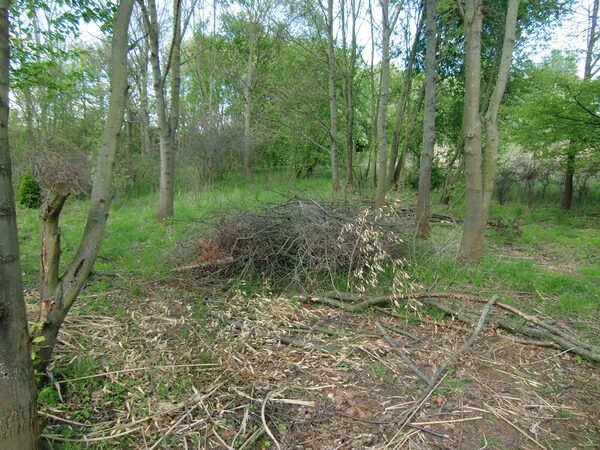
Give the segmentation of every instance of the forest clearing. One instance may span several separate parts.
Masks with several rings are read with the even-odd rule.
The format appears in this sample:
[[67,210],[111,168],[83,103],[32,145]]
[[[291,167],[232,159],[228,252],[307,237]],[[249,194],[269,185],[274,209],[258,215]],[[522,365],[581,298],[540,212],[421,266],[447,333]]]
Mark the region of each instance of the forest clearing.
[[[179,205],[185,216],[165,223],[152,220],[153,208],[142,198],[117,199],[104,246],[88,285],[63,327],[52,367],[53,381],[39,392],[42,434],[54,448],[228,448],[277,448],[318,448],[593,448],[600,443],[599,419],[600,381],[597,364],[564,349],[553,349],[539,339],[501,329],[491,316],[472,346],[447,367],[431,392],[404,427],[396,423],[427,386],[396,353],[401,351],[428,377],[472,335],[474,327],[417,300],[384,302],[354,313],[310,300],[311,295],[323,295],[322,289],[313,292],[305,277],[299,286],[286,274],[286,291],[276,279],[214,275],[207,266],[182,271],[194,261],[205,262],[210,223],[243,211],[261,218],[259,207],[288,205],[297,195],[317,201],[319,189],[327,195],[326,178],[301,182],[302,191],[285,191],[282,180],[222,187],[184,196]],[[541,205],[530,209],[511,204],[496,210],[490,221],[503,219],[503,226],[490,227],[488,253],[481,265],[456,266],[453,261],[459,238],[459,223],[450,221],[456,211],[436,212],[443,220],[432,225],[432,240],[414,240],[414,225],[408,220],[404,226],[403,269],[409,276],[404,292],[447,292],[497,298],[520,310],[545,319],[573,337],[598,346],[600,317],[597,303],[600,275],[599,223],[593,211],[585,208],[563,216],[555,208]],[[33,211],[23,221],[23,265],[36,265],[37,245],[26,237],[36,234],[37,220]],[[63,219],[63,242],[75,242],[86,205],[77,201]],[[438,300],[457,310],[472,309],[478,316],[484,304],[447,298]],[[368,291],[368,297],[390,294],[391,274],[386,273]],[[397,204],[414,208],[414,196],[408,196]],[[348,278],[338,272],[337,288],[344,286]],[[37,293],[28,293],[32,309],[37,307]],[[210,257],[220,262],[224,256],[213,252]]]
[[0,0],[0,450],[108,448],[347,449],[599,448],[600,442],[600,53],[599,0]]

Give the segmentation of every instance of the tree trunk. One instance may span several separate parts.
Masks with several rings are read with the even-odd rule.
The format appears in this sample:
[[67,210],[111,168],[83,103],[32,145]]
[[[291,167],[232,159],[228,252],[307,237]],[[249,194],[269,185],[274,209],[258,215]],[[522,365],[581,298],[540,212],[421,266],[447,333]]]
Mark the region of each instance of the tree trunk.
[[381,0],[382,23],[383,27],[382,34],[382,47],[381,70],[379,101],[379,107],[377,119],[378,161],[377,169],[378,175],[375,202],[375,207],[380,207],[384,204],[387,185],[386,173],[387,167],[387,130],[386,123],[389,94],[389,68],[390,62],[389,49],[389,45],[392,28],[389,15],[389,0]]
[[469,1],[465,10],[465,27],[467,51],[465,67],[466,74],[465,97],[465,111],[463,121],[463,134],[465,142],[465,165],[467,180],[465,222],[458,256],[459,260],[478,260],[482,257],[485,233],[492,193],[498,155],[499,133],[497,122],[498,111],[505,91],[516,38],[516,25],[519,0],[508,0],[501,59],[497,79],[484,120],[486,131],[486,151],[482,166],[481,143],[481,120],[479,116],[480,83],[481,65],[481,14],[482,0],[477,0],[473,2]]
[[248,38],[248,50],[246,79],[244,89],[244,123],[243,158],[243,170],[245,175],[250,175],[251,171],[251,153],[252,147],[251,124],[253,100],[252,98],[253,94],[254,76],[255,70],[254,55],[256,38],[256,34],[254,30],[254,23],[249,23],[250,31],[249,29],[250,34]]
[[[350,6],[351,10],[350,12],[352,24],[351,27],[351,41],[350,56],[346,63],[344,82],[344,100],[346,124],[345,131],[346,171],[346,186],[351,185],[353,181],[353,162],[354,140],[354,123],[355,119],[354,102],[354,80],[357,56],[357,44],[356,27],[357,13],[355,0],[350,0]],[[344,3],[342,1],[342,16],[343,20],[342,31],[344,38],[343,48],[345,57],[347,56],[346,39],[345,13],[343,9]]]
[[[59,235],[53,230],[58,228],[58,216],[49,220],[49,229],[41,231],[46,241],[42,243],[42,278],[41,282],[44,286],[41,290],[39,323],[44,324],[35,330],[34,337],[43,337],[35,364],[36,371],[45,373],[53,352],[59,330],[66,316],[86,281],[100,249],[112,196],[112,174],[119,135],[122,125],[126,102],[127,82],[128,27],[134,0],[121,0],[115,19],[111,52],[110,94],[109,109],[105,124],[101,146],[97,161],[89,209],[84,233],[74,258],[62,277],[57,278],[59,261],[56,255],[59,254],[58,241]],[[68,191],[57,189],[54,193],[60,197],[68,195]],[[51,203],[56,209],[64,199]]]
[[596,65],[600,59],[594,54],[595,44],[598,38],[597,31],[597,26],[599,7],[600,0],[594,0],[594,3],[592,7],[591,15],[589,16],[590,26],[587,45],[586,57],[584,69],[584,80],[591,79],[594,73],[597,73]]
[[390,185],[395,184],[396,180],[394,175],[396,170],[400,141],[401,130],[404,119],[407,101],[412,91],[412,75],[414,60],[416,56],[420,35],[422,28],[424,16],[422,16],[416,31],[407,62],[399,99],[396,106],[394,127],[391,146],[391,153],[388,176]]
[[327,14],[328,52],[328,85],[329,95],[330,117],[330,150],[332,181],[332,191],[338,191],[340,186],[339,179],[339,169],[337,147],[337,111],[336,88],[335,83],[336,63],[334,50],[333,7],[333,0],[328,0]]
[[465,143],[466,205],[463,232],[458,255],[459,260],[477,260],[481,257],[483,249],[483,237],[480,232],[480,224],[482,216],[482,194],[481,149],[482,127],[480,116],[481,65],[481,44],[482,12],[483,0],[467,0],[465,4],[464,19],[466,52],[465,57],[465,87],[462,131]]
[[498,157],[499,137],[499,129],[497,121],[501,102],[507,85],[516,39],[516,26],[517,16],[520,0],[509,0],[506,13],[504,37],[500,61],[500,65],[493,92],[491,96],[484,120],[486,132],[486,144],[482,170],[483,196],[482,216],[480,224],[482,240],[483,240],[486,226],[488,221],[490,204],[493,192],[494,182]]
[[9,0],[0,0],[0,399],[0,449],[20,449],[27,450],[36,448],[38,431],[36,416],[36,393],[30,354],[31,348],[27,327],[25,305],[23,298],[18,239],[13,188],[12,188],[8,130],[9,118],[9,21],[8,16]]
[[[165,94],[165,81],[161,70],[159,40],[159,25],[155,0],[148,0],[148,8],[144,5],[143,0],[139,0],[145,26],[149,41],[151,66],[153,75],[153,85],[156,99],[157,123],[159,129],[160,151],[159,199],[158,199],[156,217],[162,219],[172,216],[174,212],[174,141],[175,131],[172,127],[174,116],[178,119],[178,115],[172,112],[171,119],[168,118]],[[180,62],[175,60],[179,52],[175,49],[180,43],[176,43],[176,37],[180,37],[180,16],[178,0],[174,0],[174,19],[173,40],[171,44],[172,52],[169,57],[165,70],[165,74],[171,69],[178,72],[174,67]],[[173,84],[172,89],[177,86],[173,80],[176,76],[175,71],[172,75]],[[179,94],[178,90],[172,93],[172,97]]]
[[436,82],[437,77],[436,62],[437,35],[436,24],[436,14],[437,0],[425,0],[426,16],[426,44],[425,67],[425,108],[424,112],[422,150],[421,152],[417,202],[416,211],[416,221],[419,232],[422,236],[428,238],[430,233],[429,226],[430,206],[431,174],[435,142]]
[[572,140],[569,144],[569,149],[567,153],[567,157],[565,173],[563,194],[561,202],[561,208],[565,210],[570,210],[572,205],[573,193],[573,184],[575,169],[575,164],[576,154],[573,148],[573,143]]

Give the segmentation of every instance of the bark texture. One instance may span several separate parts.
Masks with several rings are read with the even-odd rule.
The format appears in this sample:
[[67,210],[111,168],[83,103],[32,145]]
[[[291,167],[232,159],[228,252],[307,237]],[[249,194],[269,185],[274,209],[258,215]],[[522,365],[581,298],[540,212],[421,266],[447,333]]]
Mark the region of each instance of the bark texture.
[[[464,140],[466,183],[466,206],[463,232],[458,255],[459,260],[479,260],[483,254],[484,240],[490,202],[493,189],[493,184],[498,156],[499,132],[497,121],[499,108],[505,91],[515,43],[516,25],[519,0],[508,0],[501,57],[497,79],[483,120],[480,115],[481,69],[481,52],[482,0],[468,0],[463,12],[466,45],[465,68],[466,78],[463,123],[462,131]],[[485,123],[486,145],[485,157],[482,157],[482,128]]]
[[401,131],[408,99],[412,91],[412,75],[414,62],[416,55],[421,32],[424,20],[424,16],[422,16],[416,31],[412,46],[408,57],[399,99],[396,106],[395,115],[394,128],[392,137],[391,150],[388,178],[390,186],[396,183],[395,175],[399,152]]
[[[44,374],[51,359],[60,327],[86,281],[98,254],[102,240],[107,219],[112,195],[112,175],[119,134],[122,124],[126,104],[127,78],[128,27],[134,0],[122,0],[119,5],[114,24],[111,51],[110,95],[108,116],[105,123],[102,141],[97,161],[89,209],[83,236],[73,260],[55,285],[53,281],[58,270],[56,260],[56,267],[48,266],[45,280],[41,280],[45,285],[42,290],[40,317],[41,326],[36,329],[34,337],[43,337],[35,364],[36,370]],[[59,246],[57,242],[45,242],[46,248]],[[59,235],[54,233],[47,233],[47,239],[57,239]],[[58,216],[50,218],[58,227]],[[57,248],[51,255],[60,254]],[[48,260],[48,254],[42,258]]]
[[[156,0],[148,0],[148,5],[143,4],[143,0],[139,0],[145,27],[148,36],[150,51],[150,60],[152,71],[157,114],[157,123],[159,130],[160,163],[159,190],[156,217],[162,219],[172,216],[174,212],[174,178],[175,174],[174,159],[174,146],[176,130],[179,119],[180,56],[181,34],[181,21],[180,0],[173,0],[173,35],[168,60],[163,74],[160,58],[159,33],[159,27]],[[170,118],[168,112],[165,91],[166,76],[170,70],[172,71],[171,82],[171,111]]]
[[336,77],[336,63],[334,50],[333,7],[333,0],[328,0],[327,13],[328,57],[328,84],[329,96],[330,118],[330,152],[332,179],[332,190],[336,191],[340,189],[339,176],[339,168],[337,146],[337,101],[335,81]]
[[425,67],[425,104],[423,126],[423,134],[418,187],[418,195],[415,218],[419,234],[428,238],[430,233],[429,227],[430,205],[431,177],[433,154],[435,144],[436,84],[437,75],[436,62],[437,35],[436,24],[436,14],[437,0],[425,0],[426,16],[426,44]]
[[35,449],[37,439],[36,394],[30,355],[30,340],[28,335],[22,287],[14,195],[12,187],[8,129],[9,107],[9,39],[8,0],[0,0],[0,7],[0,400],[0,449]]
[[389,46],[392,29],[389,13],[389,0],[381,0],[381,8],[383,29],[382,32],[382,47],[381,72],[379,98],[379,108],[377,118],[377,131],[378,147],[377,170],[378,175],[377,182],[375,202],[375,207],[380,207],[384,204],[387,185],[386,173],[387,167],[387,130],[386,123],[389,95],[389,88],[390,80],[389,67],[390,63]]

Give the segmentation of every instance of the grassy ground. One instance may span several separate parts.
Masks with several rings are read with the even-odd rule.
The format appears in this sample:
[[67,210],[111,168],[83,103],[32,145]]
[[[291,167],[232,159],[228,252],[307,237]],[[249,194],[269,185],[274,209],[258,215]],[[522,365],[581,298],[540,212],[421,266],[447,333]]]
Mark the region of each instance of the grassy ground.
[[[77,322],[96,315],[104,318],[96,324],[98,329],[109,334],[115,325],[110,318],[125,318],[128,328],[144,331],[143,315],[147,307],[158,317],[182,318],[173,335],[167,339],[161,358],[165,364],[175,358],[171,353],[178,350],[167,342],[191,342],[205,323],[206,299],[203,295],[182,290],[170,283],[173,258],[182,245],[195,240],[203,225],[198,221],[228,208],[255,208],[260,202],[280,200],[295,189],[309,191],[326,198],[331,196],[327,177],[297,180],[284,176],[270,176],[268,183],[257,179],[225,183],[195,192],[179,192],[176,197],[175,218],[160,222],[154,219],[155,194],[118,198],[113,202],[103,245],[92,277],[73,310],[74,323],[64,339],[73,349],[60,352],[56,371],[65,379],[91,376],[116,363],[109,356],[99,353],[78,357],[74,349],[83,348],[91,337],[77,334]],[[486,255],[480,264],[456,265],[454,259],[460,236],[460,226],[452,223],[434,224],[431,241],[407,240],[406,251],[407,268],[415,290],[443,291],[450,290],[487,296],[497,294],[507,303],[512,303],[529,312],[549,314],[580,330],[585,339],[597,340],[600,320],[600,222],[590,206],[566,213],[553,206],[541,205],[531,207],[509,204],[493,206],[490,219],[495,224],[488,229]],[[69,419],[79,422],[97,420],[103,413],[96,409],[94,395],[99,396],[116,410],[129,408],[127,398],[129,387],[119,384],[107,385],[97,377],[82,382],[67,393],[79,403]],[[37,211],[19,210],[18,216],[25,287],[32,290],[36,289],[38,266]],[[70,199],[61,219],[63,262],[68,262],[79,240],[85,219],[87,201]],[[179,377],[168,388],[160,383],[152,387],[154,396],[166,400],[188,389],[191,378]],[[40,391],[40,403],[45,412],[64,404],[51,386]],[[198,350],[203,361],[209,362],[214,359],[209,341]],[[67,423],[59,429],[55,425],[51,432],[67,437],[75,435]],[[436,205],[437,211],[461,217],[460,206],[450,211]],[[81,448],[79,443],[61,443],[56,448]],[[370,376],[374,377],[385,368],[373,365]],[[181,309],[187,312],[173,313],[173,301]],[[123,437],[122,444],[133,446],[135,442]],[[112,448],[112,444],[99,442],[96,447]],[[128,355],[117,367],[126,368]],[[252,286],[253,291],[264,294],[258,286]],[[188,312],[192,321],[182,320]],[[386,293],[386,285],[381,285],[379,290]],[[199,354],[194,354],[193,361],[199,361]],[[28,301],[35,303],[35,294]]]

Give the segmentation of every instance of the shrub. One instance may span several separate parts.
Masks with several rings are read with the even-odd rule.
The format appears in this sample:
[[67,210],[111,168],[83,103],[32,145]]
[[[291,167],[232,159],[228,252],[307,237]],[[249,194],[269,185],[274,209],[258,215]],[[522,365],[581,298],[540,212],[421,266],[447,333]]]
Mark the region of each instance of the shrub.
[[17,194],[17,202],[21,205],[27,208],[39,208],[42,201],[42,190],[40,186],[33,176],[29,173],[25,173],[20,179]]

